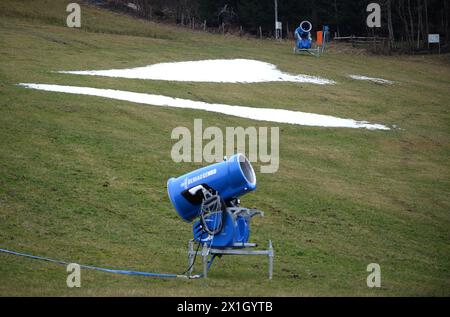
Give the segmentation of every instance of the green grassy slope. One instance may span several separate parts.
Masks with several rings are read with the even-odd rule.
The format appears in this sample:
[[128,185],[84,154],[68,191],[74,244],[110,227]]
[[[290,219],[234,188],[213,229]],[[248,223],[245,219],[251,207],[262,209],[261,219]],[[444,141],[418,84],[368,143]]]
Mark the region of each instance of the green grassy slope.
[[[264,246],[272,238],[275,248],[274,281],[266,281],[266,258],[224,257],[214,264],[208,280],[166,280],[110,275],[100,272],[82,271],[82,288],[67,289],[65,268],[61,266],[0,254],[0,295],[374,295],[450,295],[450,177],[449,160],[450,120],[449,105],[450,69],[449,56],[386,57],[361,55],[333,49],[320,58],[292,55],[291,44],[200,33],[138,20],[82,4],[82,29],[70,29],[64,26],[66,1],[0,1],[0,247],[79,263],[160,272],[182,272],[186,267],[186,243],[191,237],[191,227],[178,218],[167,197],[165,186],[167,178],[187,172],[198,165],[173,163],[170,158],[172,128],[179,126],[192,127],[194,118],[223,129],[227,126],[267,126],[272,124],[190,110],[161,108],[99,98],[27,90],[15,85],[21,82],[77,85],[160,94],[210,102],[290,109],[366,120],[401,127],[390,132],[280,125],[280,170],[275,174],[257,174],[258,190],[242,199],[244,205],[263,209],[267,217],[253,221],[252,240]],[[236,84],[179,83],[57,74],[56,70],[127,68],[168,61],[197,60],[205,58],[249,58],[274,63],[283,71],[323,76],[337,81],[338,85],[326,86],[288,83]],[[380,263],[382,271],[382,289],[369,289],[366,285],[366,266],[372,262]],[[361,74],[395,80],[397,85],[387,86],[347,79],[347,74]]]

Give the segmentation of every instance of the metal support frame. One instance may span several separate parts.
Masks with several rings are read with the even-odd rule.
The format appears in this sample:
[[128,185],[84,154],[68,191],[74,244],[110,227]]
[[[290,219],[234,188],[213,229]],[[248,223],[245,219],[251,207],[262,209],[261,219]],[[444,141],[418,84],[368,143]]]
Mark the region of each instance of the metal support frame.
[[316,48],[312,49],[299,49],[299,48],[295,46],[294,49],[294,54],[300,53],[302,52],[306,52],[314,56],[319,57],[323,51],[321,46],[317,46]]
[[[268,268],[269,280],[272,280],[273,274],[273,262],[274,252],[271,239],[269,242],[269,246],[267,250],[251,250],[245,249],[252,247],[256,247],[256,244],[252,243],[248,243],[244,245],[245,248],[227,248],[223,249],[213,248],[209,248],[207,244],[203,244],[202,250],[196,251],[194,249],[195,240],[190,240],[188,246],[188,267],[190,267],[188,272],[188,276],[192,275],[194,264],[194,259],[196,255],[201,255],[202,259],[203,273],[202,277],[207,278],[209,260],[209,256],[222,255],[268,255]],[[243,247],[240,243],[238,247]]]

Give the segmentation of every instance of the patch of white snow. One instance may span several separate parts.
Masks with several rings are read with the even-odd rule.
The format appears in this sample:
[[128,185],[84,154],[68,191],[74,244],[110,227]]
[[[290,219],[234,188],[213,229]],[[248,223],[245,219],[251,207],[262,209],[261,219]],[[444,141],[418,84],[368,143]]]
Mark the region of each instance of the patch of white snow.
[[220,104],[213,104],[204,102],[158,95],[109,89],[103,89],[84,87],[55,85],[26,83],[22,83],[18,85],[28,88],[47,91],[104,97],[107,98],[157,106],[191,109],[196,109],[224,114],[244,118],[256,120],[309,126],[332,127],[359,128],[364,128],[372,130],[390,130],[390,128],[381,124],[373,124],[366,121],[359,121],[351,119],[340,118],[332,116],[281,109],[265,108],[259,108],[243,106]]
[[380,78],[369,77],[360,75],[349,75],[349,77],[355,80],[371,81],[375,83],[382,84],[390,84],[388,85],[394,84],[394,81],[384,79]]
[[128,69],[95,70],[77,71],[59,71],[62,73],[84,75],[92,75],[112,77],[155,80],[201,82],[226,83],[249,83],[272,82],[290,82],[309,83],[323,85],[336,83],[333,81],[319,77],[299,74],[300,75],[294,75],[282,72],[275,65],[255,60],[245,59],[216,59],[214,60],[206,60],[163,63]]

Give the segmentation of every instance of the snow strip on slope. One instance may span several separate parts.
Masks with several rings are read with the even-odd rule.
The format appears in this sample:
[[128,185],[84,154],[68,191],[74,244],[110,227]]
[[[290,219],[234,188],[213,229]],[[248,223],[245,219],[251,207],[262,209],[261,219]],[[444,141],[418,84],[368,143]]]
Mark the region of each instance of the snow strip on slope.
[[357,80],[371,81],[380,84],[394,84],[394,82],[392,81],[380,78],[369,77],[365,76],[357,75],[349,75],[350,78]]
[[22,83],[18,85],[28,88],[47,91],[60,92],[83,95],[98,96],[112,99],[128,101],[143,104],[158,106],[191,109],[196,109],[256,120],[310,126],[331,127],[364,128],[372,130],[391,130],[387,126],[379,124],[372,124],[365,121],[358,121],[351,119],[338,118],[332,116],[301,112],[282,109],[263,108],[259,108],[221,104],[214,104],[203,102],[157,95],[109,89],[103,89],[83,87],[41,84],[27,83]]

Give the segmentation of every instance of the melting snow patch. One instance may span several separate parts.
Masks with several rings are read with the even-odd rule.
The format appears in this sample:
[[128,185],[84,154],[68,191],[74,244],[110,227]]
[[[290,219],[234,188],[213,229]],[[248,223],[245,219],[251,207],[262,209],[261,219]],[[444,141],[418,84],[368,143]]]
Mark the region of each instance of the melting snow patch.
[[386,79],[370,77],[358,75],[349,75],[350,78],[357,80],[371,81],[375,83],[382,84],[394,84],[394,81],[386,80]]
[[103,89],[83,87],[55,85],[24,83],[18,85],[28,88],[47,91],[60,92],[85,95],[98,96],[107,98],[157,106],[192,109],[195,109],[219,113],[244,118],[265,121],[310,126],[331,127],[364,128],[372,130],[391,130],[387,126],[379,124],[372,124],[365,121],[358,121],[350,119],[339,118],[331,116],[280,109],[263,108],[259,108],[221,104],[213,104],[185,99],[175,98],[165,96],[108,89]]
[[187,61],[183,62],[160,63],[137,68],[125,69],[98,70],[76,71],[60,71],[60,73],[76,74],[81,75],[94,75],[112,77],[158,80],[177,81],[204,82],[229,83],[247,83],[270,82],[277,82],[282,81],[318,84],[322,85],[335,83],[334,81],[318,77],[306,75],[294,75],[282,72],[274,65],[256,60],[242,59],[217,59],[215,60]]

